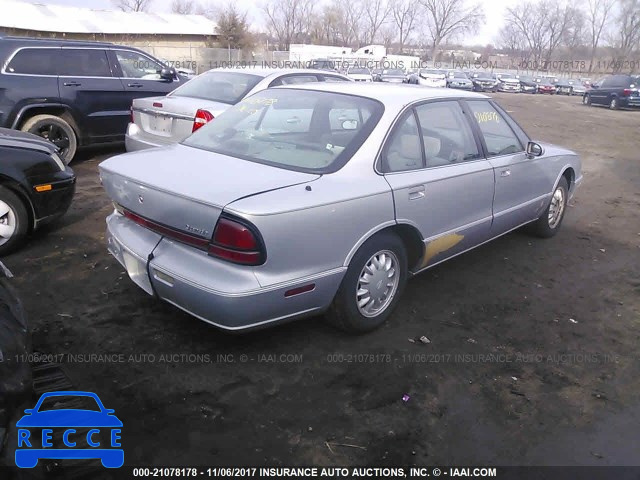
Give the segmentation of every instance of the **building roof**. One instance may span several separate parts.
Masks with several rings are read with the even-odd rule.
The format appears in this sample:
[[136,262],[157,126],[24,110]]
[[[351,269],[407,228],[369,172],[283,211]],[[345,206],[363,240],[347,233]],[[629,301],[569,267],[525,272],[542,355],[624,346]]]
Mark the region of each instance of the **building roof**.
[[99,10],[53,5],[38,4],[8,0],[3,0],[0,18],[0,27],[47,32],[98,34],[129,34],[194,35],[216,35],[216,24],[202,15],[161,14]]

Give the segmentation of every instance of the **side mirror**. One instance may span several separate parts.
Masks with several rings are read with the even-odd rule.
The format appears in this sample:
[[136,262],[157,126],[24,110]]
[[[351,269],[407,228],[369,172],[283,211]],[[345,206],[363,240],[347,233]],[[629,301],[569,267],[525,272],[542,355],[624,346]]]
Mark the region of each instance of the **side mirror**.
[[160,77],[163,79],[168,80],[174,80],[176,77],[176,72],[174,68],[172,67],[166,67],[161,69],[160,73]]
[[104,413],[109,414],[115,413],[115,410],[113,409],[106,409],[105,408]]
[[33,409],[25,409],[24,412],[26,414],[31,414],[33,413]]
[[526,154],[530,157],[536,157],[540,156],[544,153],[541,145],[535,142],[530,141],[527,145],[526,150]]

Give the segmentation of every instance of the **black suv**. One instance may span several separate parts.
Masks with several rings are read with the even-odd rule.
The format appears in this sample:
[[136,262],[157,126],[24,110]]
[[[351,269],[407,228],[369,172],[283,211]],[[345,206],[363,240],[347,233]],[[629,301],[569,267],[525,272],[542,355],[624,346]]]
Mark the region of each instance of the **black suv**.
[[171,68],[144,52],[134,48],[105,43],[10,37],[0,37],[0,126],[31,132],[48,139],[58,146],[65,163],[70,163],[79,145],[123,141],[130,115],[132,100],[138,97],[165,95],[186,81]]
[[591,85],[591,89],[586,92],[583,96],[583,103],[586,105],[605,105],[612,109],[616,109],[628,107],[640,107],[640,77],[629,75],[612,75],[606,77]]

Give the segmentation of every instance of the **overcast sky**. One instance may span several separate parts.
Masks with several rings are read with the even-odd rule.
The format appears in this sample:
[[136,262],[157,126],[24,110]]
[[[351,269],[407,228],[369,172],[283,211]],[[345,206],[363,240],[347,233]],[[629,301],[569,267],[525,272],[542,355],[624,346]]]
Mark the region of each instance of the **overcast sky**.
[[[503,22],[503,14],[506,6],[513,4],[515,0],[480,0],[485,6],[486,22],[480,31],[476,36],[465,39],[462,43],[471,45],[476,44],[484,45],[490,43],[494,43],[497,39],[497,34]],[[19,0],[32,3],[53,4],[88,8],[112,10],[117,9],[110,0]],[[264,29],[264,22],[260,7],[264,0],[234,0],[234,4],[243,9],[248,10],[254,29]],[[158,12],[170,13],[172,0],[152,0],[151,11]],[[203,3],[213,3],[223,5],[229,0],[199,0]],[[4,1],[0,0],[0,6]]]

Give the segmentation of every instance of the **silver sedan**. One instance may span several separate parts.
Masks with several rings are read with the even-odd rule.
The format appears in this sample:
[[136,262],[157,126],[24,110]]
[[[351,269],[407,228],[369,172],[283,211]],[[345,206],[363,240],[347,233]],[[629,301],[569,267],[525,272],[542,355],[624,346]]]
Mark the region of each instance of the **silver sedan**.
[[498,104],[484,95],[447,89],[426,89],[413,86],[347,82],[267,89],[241,101],[178,145],[112,157],[100,164],[101,180],[116,209],[107,219],[108,248],[140,288],[215,326],[231,330],[247,329],[325,312],[332,322],[347,331],[364,332],[376,328],[390,316],[409,277],[526,224],[538,236],[553,237],[560,227],[569,201],[582,179],[580,158],[573,152],[557,146],[534,142]]
[[194,78],[165,96],[157,97],[134,98],[131,109],[131,121],[128,126],[125,138],[126,151],[133,151],[160,146],[165,146],[182,141],[196,130],[215,118],[228,108],[247,96],[270,87],[314,82],[333,81],[351,81],[348,77],[335,73],[317,70],[301,69],[237,68],[212,69]]

